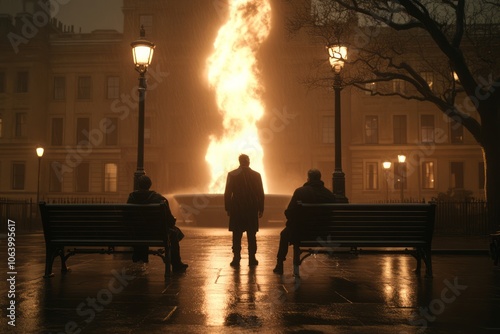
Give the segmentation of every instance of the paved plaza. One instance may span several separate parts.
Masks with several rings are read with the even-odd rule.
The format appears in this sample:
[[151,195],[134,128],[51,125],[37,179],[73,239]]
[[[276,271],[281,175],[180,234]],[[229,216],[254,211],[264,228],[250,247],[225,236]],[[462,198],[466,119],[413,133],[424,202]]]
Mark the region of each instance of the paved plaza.
[[[54,264],[55,277],[44,279],[45,244],[42,233],[16,235],[16,264],[15,285],[8,281],[7,255],[2,257],[3,278],[0,286],[2,314],[1,333],[275,333],[430,333],[500,333],[500,269],[495,267],[487,254],[487,239],[435,238],[433,259],[434,279],[417,278],[412,271],[416,260],[401,252],[389,252],[381,249],[356,255],[342,249],[327,255],[311,256],[303,263],[300,279],[293,278],[290,257],[285,263],[285,275],[273,275],[280,228],[263,228],[258,234],[258,267],[248,267],[244,250],[241,269],[234,269],[228,265],[232,257],[230,232],[223,228],[202,228],[182,226],[186,236],[181,243],[182,260],[190,265],[185,273],[163,278],[163,264],[159,257],[151,257],[148,265],[133,264],[127,255],[79,254],[68,259],[72,271],[61,276],[59,258]],[[9,302],[15,300],[15,327],[9,324]],[[1,239],[2,255],[6,252],[6,238],[4,234]],[[14,286],[15,298],[8,297]]]

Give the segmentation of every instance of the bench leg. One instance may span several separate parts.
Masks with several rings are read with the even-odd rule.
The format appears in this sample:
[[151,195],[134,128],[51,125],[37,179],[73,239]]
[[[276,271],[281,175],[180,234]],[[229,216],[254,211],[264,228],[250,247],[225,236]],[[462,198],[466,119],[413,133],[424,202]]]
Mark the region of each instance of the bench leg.
[[424,247],[423,250],[423,259],[425,263],[426,267],[426,275],[424,275],[428,278],[432,278],[433,277],[432,262],[431,253],[431,248],[429,247]]
[[61,254],[61,251],[59,247],[47,246],[46,247],[46,254],[45,269],[44,278],[49,278],[54,276],[54,274],[52,271],[53,263],[55,259],[56,256]]
[[293,244],[293,275],[296,277],[300,277],[300,266],[301,262],[300,257],[301,253],[299,245]]
[[165,269],[164,276],[167,277],[171,275],[171,252],[170,247],[165,247],[165,257],[164,255],[163,260],[165,267]]

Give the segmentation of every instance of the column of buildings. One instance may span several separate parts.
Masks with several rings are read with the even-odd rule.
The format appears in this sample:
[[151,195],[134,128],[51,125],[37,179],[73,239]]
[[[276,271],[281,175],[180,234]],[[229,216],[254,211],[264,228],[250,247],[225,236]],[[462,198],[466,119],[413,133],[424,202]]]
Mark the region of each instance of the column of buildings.
[[[155,188],[163,193],[204,192],[208,183],[208,170],[204,160],[209,135],[220,131],[221,123],[212,91],[206,81],[206,59],[210,53],[218,29],[224,20],[224,9],[211,2],[189,7],[186,2],[178,2],[123,0],[124,31],[103,30],[82,33],[51,18],[45,23],[39,19],[44,10],[38,2],[24,0],[24,10],[16,16],[0,15],[1,48],[0,53],[0,197],[19,198],[35,198],[38,187],[37,173],[39,160],[35,152],[37,145],[46,148],[41,161],[40,193],[42,199],[76,197],[84,198],[101,197],[109,201],[124,201],[133,187],[137,139],[137,74],[133,68],[130,43],[139,37],[140,25],[146,28],[146,37],[157,45],[148,76],[148,88],[146,100],[145,153],[145,172],[152,176]],[[405,198],[428,200],[449,189],[467,189],[477,197],[483,196],[484,174],[481,150],[470,134],[460,126],[451,122],[431,104],[392,97],[372,96],[349,86],[342,91],[342,141],[343,169],[346,175],[346,192],[350,202],[368,202],[400,199],[397,154],[406,154],[404,192]],[[266,114],[261,123],[266,168],[271,183],[269,189],[277,193],[290,193],[305,181],[306,171],[312,167],[321,169],[326,186],[330,187],[334,163],[334,126],[333,117],[334,95],[332,90],[309,90],[299,81],[312,62],[322,58],[328,61],[324,46],[303,36],[290,39],[285,30],[286,2],[273,1],[273,32],[262,48],[261,66],[265,92]],[[381,164],[385,161],[393,162],[391,169],[386,172]],[[406,89],[399,83],[394,83],[393,90]],[[30,23],[37,28],[36,33],[26,28]]]

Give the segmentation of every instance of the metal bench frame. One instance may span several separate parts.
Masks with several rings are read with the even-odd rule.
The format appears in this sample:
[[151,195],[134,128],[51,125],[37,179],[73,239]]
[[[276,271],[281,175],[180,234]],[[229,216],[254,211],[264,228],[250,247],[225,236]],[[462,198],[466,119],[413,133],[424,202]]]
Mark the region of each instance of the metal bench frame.
[[333,254],[335,247],[349,247],[353,250],[359,247],[409,248],[413,250],[409,251],[417,260],[416,274],[420,275],[422,259],[426,266],[426,277],[432,277],[431,243],[433,235],[435,218],[435,203],[423,204],[323,204],[314,204],[298,203],[301,207],[300,212],[301,229],[299,233],[302,241],[294,244],[293,262],[294,266],[294,275],[300,276],[299,267],[306,258],[314,254],[321,253]]
[[115,247],[129,247],[140,246],[161,247],[157,250],[150,249],[149,254],[160,256],[165,264],[165,276],[170,275],[170,251],[169,228],[167,224],[167,213],[168,207],[166,203],[140,205],[134,204],[47,204],[43,202],[39,204],[46,246],[45,279],[54,276],[52,269],[55,258],[59,256],[61,260],[61,273],[70,271],[66,264],[67,259],[74,255],[84,253],[110,254],[117,253],[133,253],[132,249],[126,250],[116,250]]

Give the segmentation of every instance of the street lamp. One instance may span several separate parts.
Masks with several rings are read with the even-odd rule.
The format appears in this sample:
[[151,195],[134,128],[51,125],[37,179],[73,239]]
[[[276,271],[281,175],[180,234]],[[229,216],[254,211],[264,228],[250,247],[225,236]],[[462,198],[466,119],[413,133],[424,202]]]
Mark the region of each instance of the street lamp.
[[344,203],[348,203],[348,200],[345,194],[345,175],[342,170],[341,151],[341,108],[340,93],[342,89],[342,83],[341,72],[344,66],[344,60],[347,59],[347,48],[339,45],[328,46],[329,59],[334,75],[334,79],[333,86],[335,94],[335,168],[332,177],[332,188],[336,198],[336,202]]
[[134,65],[135,63],[135,68],[139,73],[139,85],[138,89],[139,93],[139,106],[138,129],[138,138],[137,161],[137,169],[134,175],[134,190],[138,190],[138,186],[137,182],[139,177],[145,174],[144,167],[144,122],[145,94],[147,85],[146,84],[145,74],[147,71],[148,67],[151,63],[155,46],[153,43],[145,39],[145,31],[143,26],[141,26],[140,35],[139,39],[131,43]]
[[388,203],[389,197],[389,171],[392,165],[390,161],[384,161],[382,164],[384,169],[386,181],[386,200]]
[[38,157],[38,167],[37,186],[37,197],[36,202],[38,206],[39,201],[40,185],[40,176],[41,164],[41,160],[43,156],[44,152],[44,148],[42,147],[37,147],[36,149],[36,153]]
[[403,195],[404,189],[404,164],[406,160],[406,156],[402,154],[400,155],[398,155],[399,169],[400,189],[400,201],[403,202],[404,198],[404,193]]

